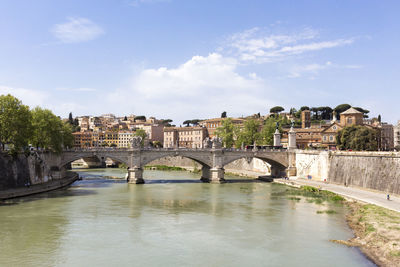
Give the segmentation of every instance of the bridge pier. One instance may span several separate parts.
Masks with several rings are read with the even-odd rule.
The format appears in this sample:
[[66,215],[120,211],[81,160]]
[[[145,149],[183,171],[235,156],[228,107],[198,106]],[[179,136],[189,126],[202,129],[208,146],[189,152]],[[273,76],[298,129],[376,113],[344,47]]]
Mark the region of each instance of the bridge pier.
[[203,165],[202,168],[202,172],[201,179],[199,179],[203,182],[207,182],[206,183],[210,182],[210,167],[205,165]]
[[133,167],[128,170],[129,179],[129,183],[132,184],[144,184],[145,182],[143,178],[143,169],[138,167]]
[[224,168],[221,168],[215,167],[210,169],[210,182],[213,183],[223,183],[225,182],[224,175]]

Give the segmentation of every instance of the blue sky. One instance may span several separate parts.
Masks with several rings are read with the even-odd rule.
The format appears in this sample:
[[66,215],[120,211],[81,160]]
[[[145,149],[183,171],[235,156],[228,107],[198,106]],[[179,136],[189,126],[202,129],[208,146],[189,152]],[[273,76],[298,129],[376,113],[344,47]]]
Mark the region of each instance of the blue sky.
[[266,114],[274,105],[281,105],[287,109],[303,106],[334,106],[345,103],[369,109],[372,116],[382,115],[383,120],[393,123],[400,119],[398,105],[400,97],[400,45],[400,1],[319,1],[249,1],[164,0],[52,1],[48,0],[24,1],[0,0],[0,94],[11,93],[32,107],[39,105],[50,109],[64,118],[71,112],[75,115],[98,115],[106,113],[146,115],[172,119],[178,124],[187,119],[219,117],[222,111],[227,111],[229,116],[250,115],[256,113]]

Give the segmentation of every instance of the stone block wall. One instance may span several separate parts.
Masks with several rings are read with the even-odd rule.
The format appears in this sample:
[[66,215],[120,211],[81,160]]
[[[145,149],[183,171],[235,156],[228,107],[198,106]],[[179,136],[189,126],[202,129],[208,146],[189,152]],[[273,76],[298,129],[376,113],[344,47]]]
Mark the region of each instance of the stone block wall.
[[306,178],[310,175],[313,180],[326,180],[332,183],[367,188],[390,193],[400,194],[400,153],[386,152],[363,152],[317,151],[298,151],[296,155],[296,161],[297,173],[299,178]]
[[36,184],[40,184],[48,181],[53,179],[50,168],[46,163],[46,162],[36,155],[32,155],[27,158],[24,154],[20,154],[15,157],[11,156],[6,153],[0,153],[0,190],[4,190],[23,187],[29,182],[31,185]]

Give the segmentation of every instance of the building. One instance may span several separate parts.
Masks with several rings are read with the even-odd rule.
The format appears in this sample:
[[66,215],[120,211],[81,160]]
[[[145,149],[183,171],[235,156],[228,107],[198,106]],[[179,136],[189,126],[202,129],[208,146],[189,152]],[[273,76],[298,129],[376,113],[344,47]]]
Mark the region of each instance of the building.
[[92,132],[88,131],[83,131],[85,132],[76,132],[71,134],[74,136],[74,148],[88,148],[93,146],[92,139]]
[[310,110],[304,110],[301,112],[301,116],[302,128],[310,128],[311,126],[311,114]]
[[76,132],[72,133],[72,134],[74,138],[74,142],[73,147],[76,148],[81,148],[81,144],[82,134],[81,132]]
[[118,131],[109,131],[109,130],[104,132],[104,138],[102,144],[101,142],[102,147],[104,145],[110,146],[114,146],[117,147],[118,145],[119,140],[118,135]]
[[392,124],[385,123],[381,123],[381,125],[377,128],[379,129],[380,145],[380,150],[386,151],[390,151],[394,149],[394,128]]
[[340,123],[342,127],[348,126],[359,125],[363,125],[364,123],[364,117],[363,119],[364,114],[361,112],[351,107],[345,111],[341,113],[340,114]]
[[158,141],[162,143],[164,139],[164,134],[163,132],[164,126],[160,124],[141,123],[139,124],[135,124],[133,128],[133,130],[139,129],[143,129],[146,133],[146,137],[150,142]]
[[[207,129],[208,135],[211,139],[212,138],[215,136],[215,132],[218,127],[222,126],[222,121],[228,119],[226,118],[215,118],[213,119],[204,120],[200,122],[199,121],[199,125],[204,127]],[[232,123],[241,127],[242,126],[243,126],[245,119],[235,118],[230,118],[232,119]]]
[[164,140],[163,140],[165,148],[180,147],[193,148],[202,148],[203,144],[203,140],[207,137],[207,128],[199,126],[195,126],[193,127],[165,127],[163,131],[164,133]]
[[339,131],[344,128],[340,125],[340,124],[335,121],[337,120],[333,120],[332,125],[331,123],[328,127],[324,127],[324,128],[321,132],[321,146],[330,150],[336,150],[336,137]]
[[400,119],[397,124],[397,125],[394,126],[394,148],[399,151],[400,149]]
[[131,131],[120,131],[118,134],[118,147],[121,148],[130,148],[131,146],[133,136],[133,132]]

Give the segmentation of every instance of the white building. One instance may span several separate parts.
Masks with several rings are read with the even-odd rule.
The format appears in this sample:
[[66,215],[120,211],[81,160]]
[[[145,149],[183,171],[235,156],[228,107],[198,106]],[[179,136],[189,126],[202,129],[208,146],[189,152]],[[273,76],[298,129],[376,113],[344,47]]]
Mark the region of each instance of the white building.
[[118,134],[118,147],[121,148],[127,148],[131,147],[132,137],[133,139],[133,132],[131,131],[120,131]]
[[400,119],[397,124],[396,126],[395,124],[393,131],[394,129],[394,146],[399,152],[400,148]]

